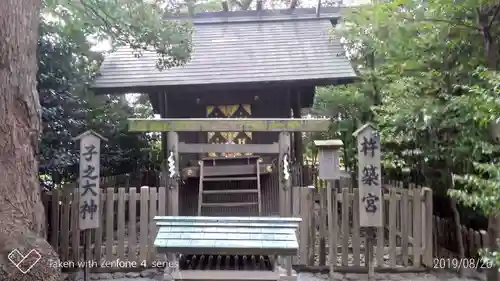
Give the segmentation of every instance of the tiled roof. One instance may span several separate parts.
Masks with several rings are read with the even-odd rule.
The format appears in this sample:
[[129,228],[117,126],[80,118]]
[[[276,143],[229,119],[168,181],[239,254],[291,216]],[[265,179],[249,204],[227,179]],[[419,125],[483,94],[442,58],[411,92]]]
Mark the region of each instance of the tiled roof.
[[339,41],[332,40],[329,31],[332,27],[332,19],[338,18],[338,13],[322,14],[319,18],[309,9],[295,9],[299,11],[292,14],[261,11],[258,16],[252,15],[259,11],[243,12],[238,15],[221,17],[219,13],[212,13],[219,15],[210,17],[199,16],[193,19],[195,30],[193,37],[193,50],[191,60],[183,66],[161,71],[157,70],[155,66],[157,58],[154,52],[146,52],[139,58],[134,57],[130,48],[122,48],[111,54],[105,59],[100,69],[100,74],[95,81],[94,88],[132,88],[158,86],[176,86],[260,82],[318,80],[333,81],[337,79],[350,79],[356,76],[348,60],[342,55],[343,51]]

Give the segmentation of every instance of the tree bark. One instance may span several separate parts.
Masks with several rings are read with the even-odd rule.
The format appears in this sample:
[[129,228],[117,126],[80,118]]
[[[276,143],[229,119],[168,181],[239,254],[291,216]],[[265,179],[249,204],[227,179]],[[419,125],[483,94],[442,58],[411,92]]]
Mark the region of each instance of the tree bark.
[[[57,255],[45,239],[45,223],[44,210],[41,200],[41,191],[38,179],[38,165],[36,155],[39,141],[41,109],[36,88],[37,59],[36,54],[38,34],[39,17],[41,0],[3,0],[0,8],[0,180],[0,280],[5,281],[60,281],[59,269],[49,266],[58,259]],[[18,262],[34,248],[41,256],[37,263],[25,274],[16,268],[11,260]],[[38,256],[33,252],[18,265],[25,271],[37,260]],[[9,255],[13,250],[19,250],[17,254]]]

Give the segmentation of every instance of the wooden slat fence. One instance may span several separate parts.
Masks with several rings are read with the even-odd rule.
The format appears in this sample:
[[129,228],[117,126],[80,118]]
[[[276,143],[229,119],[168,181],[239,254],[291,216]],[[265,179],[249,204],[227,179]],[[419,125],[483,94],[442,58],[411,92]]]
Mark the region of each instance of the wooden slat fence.
[[[303,221],[299,231],[299,255],[294,258],[294,263],[305,267],[321,267],[348,268],[365,266],[365,240],[364,235],[359,225],[359,197],[358,190],[347,187],[349,180],[337,181],[332,188],[331,197],[326,196],[330,194],[322,183],[319,188],[309,187],[297,187],[293,189],[293,196],[294,203],[293,214],[302,216]],[[432,266],[432,192],[429,188],[419,187],[408,189],[386,185],[384,189],[384,202],[383,206],[384,220],[384,227],[377,229],[377,240],[375,251],[376,266],[390,268]],[[319,198],[319,203],[314,199]],[[328,224],[333,221],[332,225]]]
[[[433,234],[434,252],[434,257],[458,257],[458,246],[459,242],[456,238],[456,230],[455,222],[450,218],[444,218],[433,216],[434,236]],[[464,247],[464,254],[466,258],[477,258],[479,255],[479,250],[488,247],[489,236],[485,230],[475,230],[462,225],[459,230],[462,234],[463,239],[462,243]]]
[[[116,192],[114,186],[106,189],[101,189],[101,212],[99,216],[101,220],[100,227],[92,230],[89,260],[94,260],[98,262],[103,260],[109,262],[118,260],[131,262],[135,261],[140,266],[149,267],[156,258],[156,254],[153,244],[156,234],[156,227],[153,220],[154,215],[166,215],[166,187],[119,188]],[[83,261],[83,232],[78,229],[78,203],[78,192],[74,192],[74,186],[68,186],[62,189],[53,190],[50,194],[45,194],[44,202],[50,219],[48,240],[60,255],[61,261]]]
[[[297,187],[292,189],[292,215],[303,219],[298,233],[300,252],[294,259],[294,265],[347,268],[364,266],[365,239],[359,225],[358,191],[350,187],[347,181],[337,181],[328,193],[323,182],[319,187]],[[92,231],[92,240],[89,259],[112,261],[118,260],[141,263],[146,260],[148,265],[157,258],[153,243],[156,233],[153,216],[166,214],[166,187],[121,188],[110,187],[101,190],[101,227]],[[432,264],[432,192],[429,188],[415,187],[408,189],[386,185],[384,189],[384,226],[377,231],[378,237],[384,237],[377,241],[375,252],[376,265],[380,267],[415,267]],[[50,220],[49,241],[59,253],[62,261],[83,261],[83,236],[78,227],[78,200],[78,195],[72,186],[54,191],[44,199]],[[300,182],[300,178],[293,181]]]
[[161,171],[148,170],[150,171],[142,171],[125,174],[109,176],[104,177],[100,177],[100,188],[114,187],[116,188],[126,186],[124,187],[133,186],[157,186],[161,185]]

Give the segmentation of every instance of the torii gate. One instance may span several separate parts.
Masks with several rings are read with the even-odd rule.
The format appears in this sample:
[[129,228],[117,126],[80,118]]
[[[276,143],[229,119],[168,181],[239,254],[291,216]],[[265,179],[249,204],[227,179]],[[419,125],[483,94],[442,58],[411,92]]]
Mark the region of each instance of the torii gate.
[[[290,132],[322,132],[327,131],[331,123],[330,119],[262,119],[258,118],[230,119],[205,118],[177,119],[128,119],[130,132],[167,132],[167,151],[168,163],[164,163],[164,170],[169,172],[164,183],[168,187],[167,196],[167,215],[174,216],[179,216],[179,153],[202,153],[213,152],[222,153],[226,152],[235,153],[249,152],[256,153],[279,153],[279,204],[280,216],[291,216],[291,191],[290,162]],[[215,144],[199,143],[195,144],[179,143],[178,132],[279,132],[279,139],[278,144]]]

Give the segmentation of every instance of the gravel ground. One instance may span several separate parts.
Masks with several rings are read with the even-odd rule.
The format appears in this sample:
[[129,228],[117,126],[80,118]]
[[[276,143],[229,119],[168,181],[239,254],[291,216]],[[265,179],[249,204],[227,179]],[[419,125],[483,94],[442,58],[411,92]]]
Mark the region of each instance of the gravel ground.
[[[433,273],[415,273],[393,274],[375,274],[375,280],[380,281],[402,281],[406,280],[417,281],[443,281],[447,280],[452,281],[466,281],[479,280],[477,279],[460,278],[455,274],[439,272],[441,273],[435,272]],[[367,274],[339,274],[335,273],[330,280],[335,281],[341,280],[352,281],[356,281],[367,280]],[[327,275],[322,275],[306,273],[300,273],[299,276],[298,281],[324,281],[329,279]]]
[[[422,273],[381,274],[376,273],[374,280],[379,281],[451,281],[471,281],[484,280],[484,275],[477,278],[459,278],[456,274],[443,271],[438,272]],[[108,273],[92,274],[90,280],[114,281],[160,281],[165,280],[162,273],[158,271],[149,269],[142,272],[126,273]],[[367,274],[353,274],[349,273],[345,274],[336,273],[330,278],[325,274],[299,273],[298,276],[298,281],[350,281],[363,281],[367,280]],[[69,276],[63,281],[79,281],[83,280],[83,275],[81,272],[73,276]],[[143,275],[148,277],[142,277]]]

